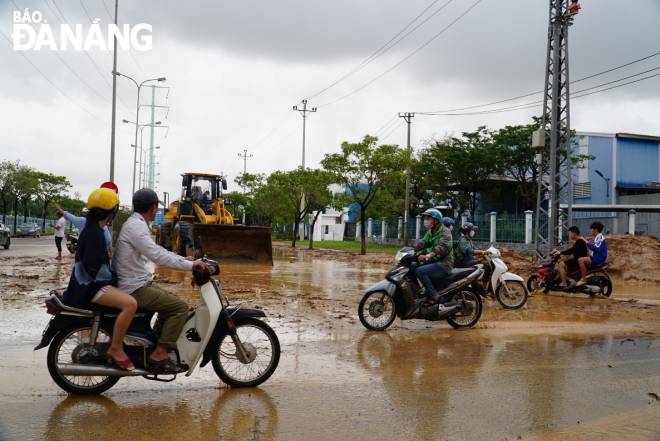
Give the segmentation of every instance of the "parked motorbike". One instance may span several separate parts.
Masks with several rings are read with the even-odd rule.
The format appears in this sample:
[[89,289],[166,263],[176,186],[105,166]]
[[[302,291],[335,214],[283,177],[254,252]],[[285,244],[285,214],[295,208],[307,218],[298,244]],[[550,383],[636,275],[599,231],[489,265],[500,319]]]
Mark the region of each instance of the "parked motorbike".
[[75,254],[78,240],[79,236],[79,234],[78,230],[73,230],[65,235],[66,239],[66,247],[68,251],[72,254]]
[[[234,387],[249,387],[259,385],[268,379],[276,369],[280,358],[280,345],[276,334],[266,323],[259,319],[266,316],[262,310],[231,307],[222,293],[221,284],[210,276],[219,274],[219,265],[211,260],[203,259],[210,269],[193,271],[193,282],[200,287],[200,296],[197,306],[192,310],[177,342],[177,349],[169,354],[185,372],[185,376],[190,376],[198,365],[203,368],[210,360],[216,373],[223,382]],[[151,325],[153,312],[137,312],[124,340],[124,349],[135,365],[135,371],[124,371],[108,365],[105,354],[110,344],[113,325],[118,311],[95,304],[89,310],[65,305],[59,293],[52,291],[46,302],[47,312],[53,316],[45,329],[42,339],[36,350],[49,346],[47,357],[48,370],[55,383],[67,392],[77,394],[99,394],[111,388],[123,376],[138,376],[157,381],[173,381],[177,374],[163,375],[149,370],[146,361],[156,345],[157,337]]]
[[486,283],[486,287],[482,294],[485,297],[490,297],[496,299],[505,309],[520,309],[527,301],[528,295],[528,291],[523,278],[515,274],[508,272],[508,268],[501,258],[501,252],[492,246],[484,253],[486,261],[485,265],[488,269],[485,274],[490,276]]
[[580,286],[576,286],[577,281],[581,278],[581,274],[579,270],[571,272],[567,274],[567,287],[563,288],[559,286],[561,281],[557,266],[560,256],[558,253],[552,253],[542,260],[535,271],[527,280],[527,287],[529,291],[533,291],[542,289],[545,294],[551,291],[558,291],[574,293],[583,293],[592,296],[599,295],[607,297],[611,296],[613,287],[610,277],[607,272],[607,264],[599,266],[592,266],[588,268],[587,275],[587,283]]
[[405,247],[396,254],[397,263],[387,274],[383,280],[368,288],[358,306],[358,313],[361,323],[368,329],[378,331],[386,330],[394,321],[397,316],[402,320],[421,319],[432,321],[446,320],[453,328],[473,327],[479,320],[483,309],[482,301],[477,289],[473,285],[484,273],[483,265],[462,269],[454,269],[437,287],[441,299],[440,303],[431,305],[426,302],[424,290],[417,278],[412,275],[410,266],[416,259],[414,248]]

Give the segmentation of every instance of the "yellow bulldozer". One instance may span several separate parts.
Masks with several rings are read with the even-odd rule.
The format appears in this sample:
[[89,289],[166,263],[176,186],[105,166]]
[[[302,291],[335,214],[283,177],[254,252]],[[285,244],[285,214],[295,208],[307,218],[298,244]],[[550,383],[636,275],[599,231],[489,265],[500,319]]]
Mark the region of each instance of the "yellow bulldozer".
[[170,203],[168,193],[164,193],[165,210],[163,214],[164,220],[156,229],[156,241],[162,246],[184,256],[199,256],[205,254],[217,259],[246,260],[272,264],[272,254],[271,231],[270,227],[259,227],[234,224],[236,220],[226,207],[230,202],[223,199],[222,190],[227,190],[227,181],[221,176],[212,174],[194,173],[183,173],[182,178],[182,189],[180,199]]

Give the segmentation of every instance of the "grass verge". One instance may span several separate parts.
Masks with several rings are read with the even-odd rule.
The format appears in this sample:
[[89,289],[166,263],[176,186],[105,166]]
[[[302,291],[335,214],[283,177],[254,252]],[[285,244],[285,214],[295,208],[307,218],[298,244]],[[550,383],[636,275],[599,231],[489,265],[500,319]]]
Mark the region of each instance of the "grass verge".
[[[352,252],[360,252],[360,241],[314,241],[313,246],[320,249],[329,249]],[[395,254],[402,247],[394,245],[383,245],[371,243],[367,243],[367,253],[380,253]],[[306,240],[304,241],[298,241],[295,246],[302,248],[308,248],[310,242]],[[290,242],[280,241],[274,241],[280,244],[290,244]]]

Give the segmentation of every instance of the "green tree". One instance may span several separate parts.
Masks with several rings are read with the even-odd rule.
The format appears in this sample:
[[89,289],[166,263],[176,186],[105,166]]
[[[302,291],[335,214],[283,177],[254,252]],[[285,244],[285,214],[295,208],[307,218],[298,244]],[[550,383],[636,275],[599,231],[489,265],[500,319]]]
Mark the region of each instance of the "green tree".
[[291,171],[276,171],[268,176],[264,185],[256,191],[255,204],[268,211],[272,220],[288,223],[293,222],[292,238],[292,247],[296,246],[300,223],[305,220],[315,207],[319,207],[324,201],[324,191],[328,191],[325,184],[325,190],[318,188],[326,182],[330,183],[331,179],[324,180],[325,174],[318,170],[304,169],[300,167]]
[[58,176],[50,173],[36,172],[37,185],[36,188],[36,197],[41,201],[43,209],[42,214],[42,227],[45,232],[45,222],[48,206],[52,201],[64,194],[64,193],[71,185],[67,178],[63,176]]
[[9,203],[11,202],[14,191],[15,181],[18,164],[7,160],[0,162],[0,199],[2,202],[3,224],[6,224],[6,215],[8,211]]
[[29,203],[35,195],[38,184],[37,173],[33,168],[22,165],[17,165],[14,182],[14,232],[16,231],[19,202],[23,205],[23,214],[24,222],[27,222]]
[[366,232],[365,223],[367,210],[385,183],[390,179],[395,179],[404,172],[408,158],[406,152],[395,145],[377,145],[378,138],[366,135],[361,142],[355,143],[342,142],[341,153],[326,154],[321,163],[325,170],[332,174],[336,182],[345,186],[348,192],[348,202],[359,204],[360,212],[361,240],[361,254],[366,254]]

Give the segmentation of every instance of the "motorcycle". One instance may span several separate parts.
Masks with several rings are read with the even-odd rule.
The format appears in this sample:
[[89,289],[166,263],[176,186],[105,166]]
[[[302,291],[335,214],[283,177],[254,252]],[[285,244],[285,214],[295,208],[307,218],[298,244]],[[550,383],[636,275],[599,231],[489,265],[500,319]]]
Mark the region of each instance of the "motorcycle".
[[78,230],[74,230],[66,234],[66,247],[69,252],[69,253],[74,254],[76,253],[76,249],[79,236],[79,234]]
[[[277,368],[280,356],[280,345],[276,333],[261,319],[266,314],[258,309],[231,307],[224,296],[219,282],[211,277],[220,273],[217,262],[204,258],[208,270],[193,270],[193,283],[201,288],[197,306],[189,314],[188,319],[177,341],[177,348],[169,354],[185,372],[185,376],[190,376],[198,365],[202,368],[210,362],[219,378],[228,385],[235,387],[250,387],[259,385],[268,379]],[[169,382],[176,379],[177,374],[161,374],[151,371],[147,365],[148,357],[156,345],[157,336],[151,325],[154,312],[137,311],[124,340],[124,349],[135,365],[135,369],[131,371],[120,370],[107,364],[106,352],[110,344],[113,326],[118,310],[93,304],[88,310],[64,305],[60,293],[52,291],[46,302],[47,312],[53,316],[44,331],[42,339],[35,351],[49,346],[47,357],[47,367],[54,382],[67,392],[75,394],[99,394],[108,390],[124,376],[141,376],[149,380]]]
[[577,281],[581,278],[580,269],[567,273],[567,282],[568,284],[566,288],[560,287],[560,276],[557,267],[560,258],[560,254],[553,252],[541,261],[536,270],[527,280],[527,287],[529,291],[534,291],[540,289],[545,293],[552,291],[559,291],[573,293],[583,293],[592,296],[599,295],[607,297],[611,296],[613,287],[610,277],[607,272],[607,264],[598,266],[592,266],[587,268],[587,283],[580,286],[576,286]]
[[486,261],[485,265],[488,269],[487,273],[489,278],[486,283],[486,288],[481,293],[483,297],[490,297],[496,299],[506,309],[519,309],[527,302],[528,294],[529,293],[523,278],[515,274],[508,272],[508,268],[501,258],[501,252],[492,246],[484,253]]
[[446,320],[453,328],[473,327],[479,320],[483,309],[482,301],[477,289],[472,285],[483,276],[484,270],[482,265],[463,269],[455,269],[437,285],[441,301],[432,305],[426,302],[424,289],[418,280],[411,273],[411,265],[416,259],[414,248],[406,247],[398,251],[395,259],[397,263],[387,274],[383,280],[368,288],[360,301],[358,308],[359,319],[365,328],[376,331],[383,331],[392,324],[397,316],[402,320],[421,319],[432,321]]

